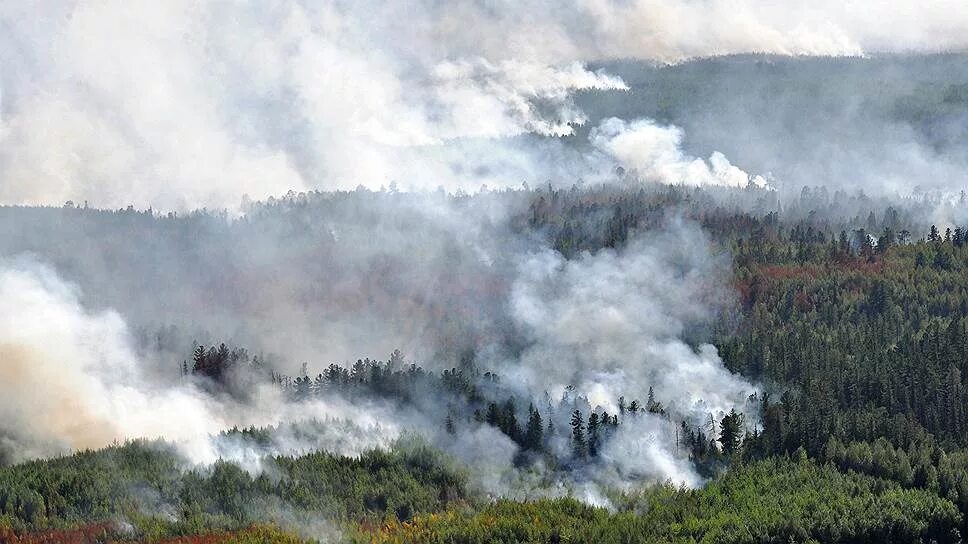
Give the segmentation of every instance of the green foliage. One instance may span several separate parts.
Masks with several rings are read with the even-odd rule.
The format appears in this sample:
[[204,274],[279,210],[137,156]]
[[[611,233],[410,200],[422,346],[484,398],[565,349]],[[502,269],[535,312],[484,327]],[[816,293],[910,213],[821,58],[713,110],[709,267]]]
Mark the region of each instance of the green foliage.
[[[802,444],[813,456],[819,454],[832,434],[842,439],[870,441],[882,436],[898,447],[931,434],[954,447],[968,446],[968,373],[968,252],[959,236],[946,242],[944,238],[893,247],[883,256],[859,259],[837,241],[829,244],[777,240],[739,246],[737,260],[748,263],[736,272],[745,301],[746,321],[741,332],[719,340],[720,353],[731,370],[762,379],[774,385],[780,401],[771,405],[765,419],[771,452],[788,452]],[[813,247],[820,251],[799,251],[800,247]]]
[[265,471],[254,476],[232,463],[220,461],[207,468],[188,468],[165,443],[134,442],[124,445],[47,461],[37,461],[0,469],[0,518],[15,531],[32,531],[111,519],[128,519],[146,536],[189,535],[212,529],[228,530],[267,520],[295,526],[319,519],[342,521],[392,518],[407,519],[417,512],[433,512],[465,496],[464,478],[435,450],[416,442],[402,442],[392,451],[374,450],[353,459],[321,452],[295,457],[277,457],[264,459]]
[[813,462],[778,459],[737,467],[696,491],[657,485],[627,498],[617,514],[570,499],[519,502],[500,500],[479,510],[455,509],[439,514],[419,516],[407,523],[391,523],[377,531],[366,531],[357,536],[359,542],[455,542],[478,543],[509,542],[718,542],[887,542],[958,541],[961,516],[953,504],[925,491],[906,490],[873,477],[841,473],[831,466],[821,466]]
[[[229,535],[258,520],[297,525],[320,519],[361,525],[360,540],[382,542],[877,542],[960,541],[968,508],[968,241],[965,230],[918,226],[917,206],[877,205],[865,195],[827,195],[825,190],[808,190],[781,210],[770,191],[746,190],[717,201],[715,189],[662,187],[638,190],[537,190],[500,198],[526,199],[510,227],[546,237],[565,257],[622,246],[638,232],[664,225],[672,208],[702,224],[720,251],[733,257],[737,310],[724,310],[717,324],[684,330],[688,342],[713,341],[729,369],[763,383],[758,414],[717,414],[704,423],[674,421],[681,444],[703,474],[715,475],[703,489],[687,490],[659,485],[616,500],[614,512],[570,500],[480,502],[466,493],[463,477],[436,452],[416,443],[350,458],[321,453],[266,459],[267,471],[254,475],[227,461],[203,468],[188,467],[163,443],[142,442],[0,469],[0,536],[122,518],[133,523],[140,538],[154,539],[207,533]],[[453,435],[479,424],[491,424],[528,452],[518,457],[546,460],[558,470],[580,471],[597,461],[618,418],[586,405],[569,406],[559,415],[546,404],[518,413],[530,399],[500,384],[500,377],[474,368],[472,353],[441,374],[424,371],[395,351],[386,361],[360,360],[346,368],[333,363],[314,376],[268,375],[295,401],[335,392],[350,398],[380,397],[418,406],[431,393],[449,406],[440,426]],[[269,218],[286,218],[295,210],[318,216],[319,209],[288,200],[268,205],[237,225],[205,216],[180,219],[120,212],[115,219],[143,230],[149,240],[159,229],[207,224],[214,230],[235,229],[240,240],[257,233]],[[266,375],[258,358],[223,346],[197,349],[190,361],[177,358],[182,374],[193,374],[211,387],[230,388],[228,375],[246,367]],[[650,388],[647,403],[619,401],[620,417],[672,417]],[[572,459],[558,465],[547,444],[552,439],[571,439]],[[65,225],[94,224],[93,211],[59,210]],[[270,443],[267,429],[231,430],[256,446]],[[312,205],[338,207],[368,197],[345,194]],[[963,105],[964,89],[946,89],[944,101]],[[904,109],[915,118],[920,110],[914,98]],[[681,399],[664,399],[673,408]],[[913,241],[911,231],[925,234]]]
[[733,409],[723,417],[720,426],[721,429],[719,439],[724,454],[729,455],[736,453],[739,449],[742,437],[744,420],[744,416]]

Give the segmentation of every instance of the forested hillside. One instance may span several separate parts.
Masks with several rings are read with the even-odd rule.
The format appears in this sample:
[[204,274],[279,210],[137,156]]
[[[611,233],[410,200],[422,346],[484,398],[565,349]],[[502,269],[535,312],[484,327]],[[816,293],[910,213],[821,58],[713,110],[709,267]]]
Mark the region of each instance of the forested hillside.
[[0,544],[614,544],[965,543],[968,533],[968,4],[965,0],[523,0],[269,0],[0,0]]
[[[781,541],[856,542],[958,542],[968,528],[968,397],[965,393],[968,340],[968,236],[963,228],[926,225],[918,212],[932,202],[889,203],[862,196],[835,199],[807,190],[791,203],[761,190],[711,191],[677,188],[650,191],[576,188],[455,197],[467,201],[484,198],[515,202],[506,237],[539,237],[571,261],[623,249],[635,239],[668,228],[670,218],[695,222],[707,233],[714,253],[728,258],[727,297],[717,302],[713,320],[688,324],[682,333],[693,348],[712,341],[727,368],[759,385],[741,408],[688,417],[674,391],[630,386],[606,404],[573,385],[561,392],[523,390],[505,366],[495,365],[470,342],[416,363],[397,349],[386,358],[302,363],[294,373],[274,357],[201,337],[190,346],[167,326],[142,331],[143,351],[155,345],[171,380],[195,383],[204,394],[247,402],[260,386],[279,394],[295,415],[336,397],[363,407],[387,403],[395,412],[429,418],[429,439],[407,435],[389,446],[346,455],[314,451],[325,429],[344,425],[333,420],[278,427],[231,429],[216,438],[225,461],[198,465],[186,458],[184,447],[162,441],[141,441],[0,468],[0,527],[8,542],[290,542],[340,540],[367,542],[748,542]],[[35,214],[39,225],[69,233],[80,220],[95,230],[102,221],[127,221],[176,236],[188,225],[216,225],[225,232],[252,232],[252,223],[311,216],[314,207],[331,205],[329,195],[307,195],[255,208],[241,223],[203,214],[185,218],[77,209],[3,209],[0,218]],[[693,488],[647,476],[603,477],[644,453],[619,447],[645,423],[674,439],[673,462],[688,461],[704,480]],[[488,477],[457,445],[474,436],[503,437],[513,449],[514,484],[503,498],[485,483]],[[581,495],[589,484],[597,491],[591,505],[562,495]],[[392,197],[351,192],[336,198],[362,201]],[[63,247],[34,246],[34,250],[68,259]],[[34,243],[26,232],[6,244]],[[293,453],[280,454],[283,443],[300,444]]]
[[163,444],[134,443],[47,462],[36,462],[0,470],[0,536],[13,543],[110,542],[302,542],[298,534],[266,528],[250,529],[252,523],[273,523],[304,534],[304,538],[366,542],[656,542],[747,542],[768,540],[842,542],[915,542],[923,540],[956,541],[963,517],[952,503],[927,490],[908,489],[887,481],[811,461],[804,456],[746,463],[736,459],[736,466],[698,490],[687,490],[668,485],[651,486],[617,498],[613,509],[589,506],[573,499],[544,499],[532,502],[492,501],[466,495],[462,476],[448,468],[447,462],[419,445],[403,444],[390,452],[369,452],[357,458],[342,458],[320,453],[270,460],[274,474],[254,477],[230,463],[218,463],[203,470],[179,472],[177,455]]

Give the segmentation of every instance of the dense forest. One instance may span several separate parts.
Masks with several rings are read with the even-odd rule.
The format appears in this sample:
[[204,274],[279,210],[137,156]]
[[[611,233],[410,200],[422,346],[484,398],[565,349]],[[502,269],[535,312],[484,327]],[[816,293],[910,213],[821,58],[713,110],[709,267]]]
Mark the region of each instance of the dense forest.
[[[646,190],[550,188],[448,197],[460,202],[476,199],[512,202],[506,235],[541,238],[568,260],[599,252],[619,251],[633,239],[663,230],[672,215],[700,224],[716,252],[729,258],[728,298],[710,323],[687,326],[683,333],[690,346],[713,342],[727,369],[760,384],[741,407],[696,418],[683,416],[674,390],[629,388],[604,406],[583,390],[523,391],[504,367],[496,367],[470,343],[435,351],[418,363],[396,349],[385,358],[279,364],[284,358],[209,337],[189,338],[168,326],[140,329],[142,350],[155,347],[170,380],[195,383],[208,395],[248,400],[256,386],[268,386],[296,409],[336,396],[356,403],[385,402],[399,412],[429,414],[432,436],[404,435],[387,446],[347,455],[311,450],[280,454],[281,427],[245,427],[225,431],[218,439],[259,453],[259,470],[226,458],[211,465],[192,465],[174,443],[144,440],[0,467],[0,534],[8,542],[292,542],[340,540],[366,542],[885,542],[959,542],[968,529],[968,319],[968,234],[961,226],[942,229],[922,221],[931,201],[890,202],[861,195],[831,195],[807,188],[792,201],[759,189],[713,191],[675,187]],[[0,220],[28,216],[49,230],[100,229],[99,223],[125,223],[144,230],[249,233],[316,214],[320,208],[394,198],[383,193],[303,194],[256,206],[240,221],[202,211],[186,218],[125,210],[108,212],[78,208],[0,208]],[[704,479],[697,488],[643,477],[636,486],[600,486],[601,498],[584,502],[571,497],[617,454],[609,446],[644,420],[657,421],[674,436],[675,458],[687,460]],[[488,428],[514,443],[513,469],[536,479],[531,492],[501,498],[480,485],[475,469],[443,445]],[[305,436],[338,422],[306,422]],[[62,247],[33,249],[66,258]],[[564,481],[572,487],[555,491],[551,483]],[[32,243],[27,234],[6,244]]]
[[965,543],[968,529],[968,1],[708,0],[448,1],[0,0],[0,544],[610,544]]
[[[462,475],[431,450],[419,444],[400,444],[388,452],[370,451],[354,459],[320,453],[272,459],[279,473],[254,477],[231,463],[218,463],[202,471],[181,472],[175,455],[159,444],[132,444],[4,469],[0,476],[4,525],[11,542],[129,542],[303,542],[297,534],[265,527],[267,522],[313,532],[314,539],[338,539],[362,542],[655,542],[752,542],[765,540],[843,542],[958,540],[962,516],[954,505],[930,490],[906,489],[898,483],[808,459],[805,455],[752,462],[735,461],[737,465],[701,489],[689,490],[669,485],[650,486],[618,498],[618,510],[591,506],[569,498],[516,502],[507,500],[487,501],[467,494]],[[78,526],[93,519],[110,521]]]

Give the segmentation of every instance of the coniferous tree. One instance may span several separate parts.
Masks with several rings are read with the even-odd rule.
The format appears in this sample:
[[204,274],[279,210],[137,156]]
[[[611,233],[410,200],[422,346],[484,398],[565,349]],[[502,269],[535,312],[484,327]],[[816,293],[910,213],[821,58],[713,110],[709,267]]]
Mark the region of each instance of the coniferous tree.
[[325,394],[326,384],[326,379],[322,373],[319,373],[316,377],[313,382],[312,389],[312,394],[319,396]]
[[571,418],[572,438],[572,444],[573,456],[577,458],[584,458],[587,453],[587,445],[584,428],[584,420],[581,411],[576,409],[573,413]]
[[515,414],[516,410],[513,398],[509,398],[505,403],[501,419],[503,424],[502,431],[514,441],[520,444],[522,441],[522,436],[521,429]]
[[724,454],[731,455],[738,451],[741,442],[743,422],[743,415],[739,413],[733,408],[730,412],[723,417],[720,425],[721,429],[719,439]]
[[456,429],[452,415],[449,411],[445,419],[445,430],[448,434],[452,435],[456,434]]
[[532,404],[529,408],[529,416],[526,427],[525,434],[525,448],[537,451],[543,449],[543,433],[544,431],[542,419],[538,411]]
[[206,374],[206,351],[203,345],[197,345],[193,352],[193,363],[192,372],[195,374]]
[[498,407],[496,403],[490,402],[488,405],[485,420],[488,424],[498,428],[502,428],[501,419],[501,415]]
[[594,411],[589,415],[587,429],[588,439],[587,437],[588,448],[588,452],[591,457],[597,457],[599,452],[600,424],[599,415]]

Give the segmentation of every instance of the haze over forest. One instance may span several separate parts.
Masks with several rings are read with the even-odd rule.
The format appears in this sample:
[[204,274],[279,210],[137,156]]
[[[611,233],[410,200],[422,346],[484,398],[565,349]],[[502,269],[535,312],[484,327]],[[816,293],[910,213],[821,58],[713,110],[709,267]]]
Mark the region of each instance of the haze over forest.
[[0,4],[0,542],[596,542],[959,542],[968,529],[968,71],[968,5],[956,1],[882,3],[721,1],[439,2],[99,2],[81,0]]

